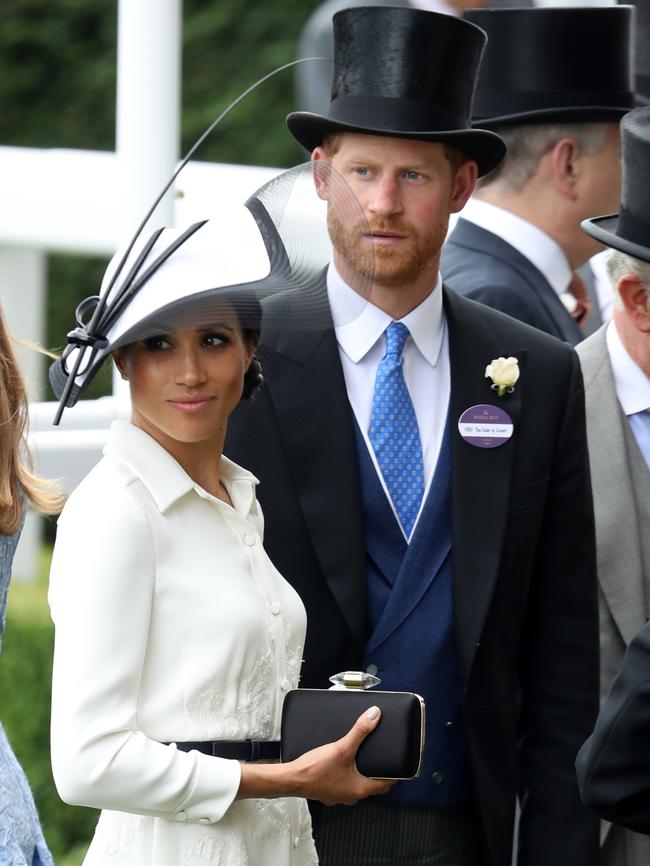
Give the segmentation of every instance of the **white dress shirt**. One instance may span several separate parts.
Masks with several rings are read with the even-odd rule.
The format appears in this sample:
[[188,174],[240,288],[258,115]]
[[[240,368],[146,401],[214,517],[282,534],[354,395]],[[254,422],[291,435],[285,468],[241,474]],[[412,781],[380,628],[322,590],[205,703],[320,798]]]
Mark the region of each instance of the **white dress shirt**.
[[524,256],[542,273],[561,300],[568,294],[568,287],[574,274],[563,250],[556,241],[536,226],[524,219],[498,206],[472,197],[461,212],[461,217],[494,234],[503,239]]
[[629,354],[620,337],[614,319],[607,326],[606,341],[617,397],[630,426],[648,467],[650,468],[650,379]]
[[[420,305],[401,320],[411,334],[404,347],[403,375],[414,407],[422,447],[425,488],[421,509],[426,500],[441,446],[447,416],[450,392],[448,333],[442,305],[442,281],[440,277],[435,288]],[[369,302],[359,302],[359,297],[342,279],[332,263],[328,269],[327,288],[349,401],[378,475],[392,507],[392,503],[368,436],[376,373],[386,348],[385,330],[393,320],[388,314]],[[356,315],[350,319],[350,311],[357,304]]]
[[317,864],[305,801],[294,798],[234,801],[240,782],[239,762],[175,749],[174,741],[278,739],[283,694],[297,686],[306,626],[305,609],[296,593],[274,568],[262,547],[262,516],[254,493],[255,477],[223,457],[220,474],[234,507],[200,489],[163,447],[136,426],[120,421],[113,423],[102,460],[70,496],[60,518],[52,564],[49,599],[56,628],[52,704],[52,766],[58,790],[65,801],[104,809],[84,865],[201,866],[209,862],[241,866],[268,866],[273,863]]

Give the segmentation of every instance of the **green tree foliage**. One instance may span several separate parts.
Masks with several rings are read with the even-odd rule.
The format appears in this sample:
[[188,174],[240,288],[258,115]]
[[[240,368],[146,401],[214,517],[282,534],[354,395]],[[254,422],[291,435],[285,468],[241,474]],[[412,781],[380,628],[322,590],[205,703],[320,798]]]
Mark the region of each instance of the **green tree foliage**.
[[[243,3],[239,0],[221,0],[211,3],[200,0],[185,0],[184,12],[183,99],[183,150],[188,147],[220,112],[248,86],[273,69],[294,59],[296,42],[302,25],[317,2],[308,3],[284,0],[268,4]],[[300,150],[285,128],[284,118],[293,108],[293,70],[286,70],[264,84],[239,105],[203,147],[198,157],[215,161],[287,167],[300,159]]]
[[36,147],[68,147],[98,149],[112,149],[114,141],[115,114],[114,110],[116,33],[116,2],[110,0],[23,0],[3,5],[0,33],[0,67],[4,71],[0,80],[0,144]]

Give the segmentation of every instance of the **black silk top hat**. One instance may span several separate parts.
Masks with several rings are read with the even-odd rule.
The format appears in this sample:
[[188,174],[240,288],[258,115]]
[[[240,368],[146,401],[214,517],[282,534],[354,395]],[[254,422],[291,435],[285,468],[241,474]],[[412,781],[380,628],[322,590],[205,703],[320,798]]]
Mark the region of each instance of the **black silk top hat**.
[[584,122],[616,122],[635,105],[634,95],[633,6],[599,7],[469,10],[464,17],[486,31],[488,44],[480,71],[472,118],[475,125],[492,127],[501,124]]
[[622,188],[620,213],[586,220],[581,224],[584,231],[605,245],[650,263],[650,197],[648,193],[650,186],[650,107],[643,107],[628,113],[621,122],[622,153]]
[[498,166],[505,153],[505,146],[501,138],[490,131],[470,128],[471,106],[479,65],[485,44],[485,34],[473,24],[451,16],[405,7],[361,7],[343,9],[333,16],[334,63],[331,99],[328,115],[294,111],[287,117],[287,125],[294,136],[308,151],[320,145],[327,134],[344,131],[449,143],[457,147],[478,163],[480,175]]

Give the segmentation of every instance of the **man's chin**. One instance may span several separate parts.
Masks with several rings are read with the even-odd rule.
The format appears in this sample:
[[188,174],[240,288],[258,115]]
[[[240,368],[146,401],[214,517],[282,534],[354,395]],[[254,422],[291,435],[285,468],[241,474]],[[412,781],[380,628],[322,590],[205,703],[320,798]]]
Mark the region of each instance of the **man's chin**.
[[396,288],[407,284],[414,281],[417,277],[420,270],[420,265],[412,261],[407,262],[388,259],[378,255],[375,259],[374,282],[379,286],[390,288]]

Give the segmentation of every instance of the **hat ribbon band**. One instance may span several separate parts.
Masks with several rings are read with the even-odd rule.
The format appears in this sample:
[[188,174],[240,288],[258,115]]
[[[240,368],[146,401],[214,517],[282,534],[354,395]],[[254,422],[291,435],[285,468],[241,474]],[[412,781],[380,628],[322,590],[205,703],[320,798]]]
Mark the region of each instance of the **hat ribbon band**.
[[634,92],[628,91],[560,90],[556,91],[518,90],[481,90],[476,95],[473,116],[474,122],[479,122],[481,118],[498,117],[538,110],[548,110],[570,108],[589,110],[601,108],[632,108],[634,104]]
[[468,118],[443,107],[422,101],[393,97],[363,96],[339,96],[331,101],[329,119],[357,127],[363,127],[380,131],[425,133],[439,131],[469,131],[469,122]]
[[617,222],[616,233],[620,238],[630,241],[644,247],[650,247],[650,222],[632,213],[621,206]]

